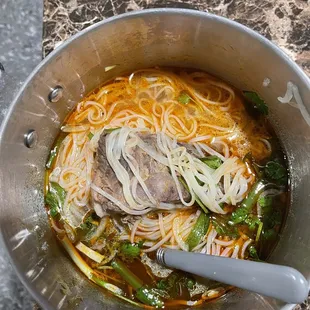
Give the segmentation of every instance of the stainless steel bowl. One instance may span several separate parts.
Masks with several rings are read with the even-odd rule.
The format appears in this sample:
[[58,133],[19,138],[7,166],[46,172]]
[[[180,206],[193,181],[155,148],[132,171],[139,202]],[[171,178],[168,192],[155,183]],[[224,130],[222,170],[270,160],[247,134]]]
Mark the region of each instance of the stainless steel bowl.
[[[271,262],[293,266],[303,272],[306,277],[310,277],[310,210],[309,206],[310,164],[310,131],[299,110],[278,102],[277,97],[285,93],[288,80],[297,85],[306,108],[310,111],[310,83],[303,71],[278,48],[260,35],[241,25],[221,17],[189,10],[173,9],[157,9],[122,15],[103,21],[77,34],[53,52],[35,69],[22,88],[12,104],[1,131],[0,158],[0,197],[1,205],[0,222],[2,235],[12,262],[21,280],[44,309],[123,309],[131,307],[103,291],[85,279],[77,270],[58,244],[49,226],[43,203],[44,165],[51,146],[66,115],[82,97],[97,86],[117,75],[137,69],[159,65],[198,68],[220,77],[238,88],[257,91],[269,104],[272,122],[287,152],[291,174],[292,202],[288,218],[280,241],[270,258]],[[290,309],[292,305],[284,305],[275,300],[244,291],[236,290],[216,302],[202,306],[209,309]],[[263,87],[264,78],[270,78],[269,86]],[[54,88],[58,86],[63,89],[55,96]],[[116,65],[112,70],[107,71],[107,67]]]

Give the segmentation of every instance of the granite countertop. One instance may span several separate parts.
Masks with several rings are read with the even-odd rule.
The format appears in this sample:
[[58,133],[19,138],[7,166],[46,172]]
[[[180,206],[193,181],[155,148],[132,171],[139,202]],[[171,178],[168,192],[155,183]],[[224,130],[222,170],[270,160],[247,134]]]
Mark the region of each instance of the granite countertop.
[[[178,8],[186,8],[206,11],[230,18],[243,24],[257,31],[278,45],[310,75],[310,0],[13,0],[0,0],[0,62],[5,67],[6,71],[13,75],[17,85],[24,80],[26,76],[40,60],[40,49],[42,41],[41,33],[42,21],[42,2],[44,2],[43,19],[43,58],[73,34],[97,22],[109,17],[126,12],[151,8],[173,7]],[[2,275],[2,280],[0,284],[0,309],[33,309],[35,304],[17,279],[5,256],[2,252],[0,242],[0,271]],[[9,104],[1,102],[0,96],[0,123]],[[308,302],[296,307],[296,309],[310,309]],[[16,40],[7,39],[10,37]]]
[[194,9],[209,12],[223,16],[239,22],[257,31],[278,45],[306,71],[310,75],[310,0],[45,0],[44,5],[44,17],[43,56],[45,56],[58,46],[65,40],[77,32],[97,22],[109,17],[126,12],[151,8],[169,7]]

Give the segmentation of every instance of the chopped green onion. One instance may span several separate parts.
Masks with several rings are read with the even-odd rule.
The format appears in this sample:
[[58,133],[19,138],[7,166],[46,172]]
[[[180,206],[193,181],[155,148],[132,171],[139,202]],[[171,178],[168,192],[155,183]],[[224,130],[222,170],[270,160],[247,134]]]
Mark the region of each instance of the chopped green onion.
[[248,194],[246,198],[244,198],[242,202],[240,207],[235,210],[232,214],[231,219],[229,223],[232,225],[240,223],[245,221],[249,214],[250,214],[260,195],[265,188],[267,184],[265,180],[261,179],[256,182]]
[[76,246],[77,249],[84,254],[90,258],[98,263],[101,263],[104,259],[105,257],[99,253],[93,250],[85,245],[81,242],[79,242]]
[[142,286],[136,290],[136,297],[142,302],[148,305],[158,308],[163,308],[164,304],[160,297],[158,295],[154,290],[147,287],[146,286]]
[[[195,197],[195,200],[196,202],[201,208],[205,213],[209,213],[209,211],[206,207],[202,202],[198,196],[194,193]],[[186,182],[183,177],[178,177],[178,178],[181,183],[185,188],[188,192],[190,192],[189,188]]]
[[111,263],[111,265],[115,271],[121,275],[124,280],[136,290],[139,288],[140,288],[143,286],[143,282],[130,270],[126,267],[124,263],[118,259],[113,259]]
[[88,135],[87,135],[89,140],[91,140],[93,138],[94,134],[90,132],[89,131]]
[[218,157],[214,155],[213,156],[209,156],[201,158],[200,159],[201,161],[210,167],[210,168],[215,169],[219,168],[222,164],[222,160]]
[[141,280],[130,270],[126,267],[124,263],[117,259],[113,259],[111,263],[111,265],[116,272],[120,274],[123,279],[136,291],[136,297],[142,302],[148,305],[157,307],[162,308],[164,304],[163,302],[158,295],[153,292],[151,288],[149,288],[143,284],[142,280]]
[[242,207],[251,210],[257,201],[257,200],[259,196],[265,188],[267,183],[265,180],[261,179],[262,180],[259,180],[254,184],[246,198],[242,201],[241,206]]
[[202,238],[204,237],[208,230],[210,222],[210,220],[209,216],[204,213],[201,213],[196,222],[187,239],[186,242],[188,244],[189,248],[190,251],[197,246]]
[[59,213],[61,209],[62,210],[66,196],[66,192],[59,184],[55,182],[51,182],[49,187],[49,191],[47,193],[45,197],[45,201],[48,206],[49,206],[50,214],[52,217],[56,217]]
[[113,128],[106,128],[104,129],[104,133],[110,133],[116,130],[120,129],[120,127],[117,127]]
[[188,104],[190,102],[191,98],[188,94],[187,92],[183,91],[181,91],[177,99],[181,104]]
[[262,231],[263,226],[263,222],[260,222],[259,226],[258,227],[256,236],[255,241],[256,242],[258,242]]
[[[229,236],[233,238],[237,238],[239,235],[237,227],[229,225],[227,225],[228,218],[220,215],[218,214],[214,214],[211,216],[211,220],[214,227],[218,234],[222,236]],[[231,223],[229,222],[228,222],[229,224]]]
[[269,209],[272,205],[272,201],[273,203],[274,197],[272,196],[260,196],[258,200],[258,204],[264,209]]

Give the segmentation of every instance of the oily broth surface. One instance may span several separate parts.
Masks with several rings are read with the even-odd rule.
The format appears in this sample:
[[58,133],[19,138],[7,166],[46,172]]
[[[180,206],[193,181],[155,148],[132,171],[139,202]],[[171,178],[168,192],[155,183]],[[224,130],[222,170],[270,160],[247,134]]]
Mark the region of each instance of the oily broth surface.
[[[160,117],[163,111],[163,105],[166,118],[172,126],[168,126],[166,133],[180,141],[189,142],[196,137],[207,137],[204,141],[212,144],[220,149],[220,141],[226,142],[232,154],[241,157],[251,151],[255,159],[260,160],[270,155],[270,150],[263,141],[272,137],[268,130],[265,122],[258,122],[254,119],[250,119],[244,106],[242,96],[240,92],[209,75],[203,72],[174,72],[166,71],[158,73],[157,90],[155,84],[149,84],[143,74],[149,74],[157,77],[157,70],[139,70],[130,80],[130,76],[118,78],[106,84],[83,100],[67,120],[66,125],[87,124],[95,130],[104,126],[112,127],[122,125],[136,126],[143,125],[155,131],[157,124],[157,129],[163,129],[164,122]],[[187,104],[182,104],[175,99],[184,89],[189,95],[200,101],[201,105],[191,102]],[[202,97],[209,98],[204,101],[198,99]],[[206,109],[200,108],[206,102]],[[136,121],[139,116],[141,120],[140,124]],[[105,120],[101,119],[104,114],[107,116]],[[195,93],[199,93],[199,97],[195,97]],[[166,91],[161,90],[166,87]]]

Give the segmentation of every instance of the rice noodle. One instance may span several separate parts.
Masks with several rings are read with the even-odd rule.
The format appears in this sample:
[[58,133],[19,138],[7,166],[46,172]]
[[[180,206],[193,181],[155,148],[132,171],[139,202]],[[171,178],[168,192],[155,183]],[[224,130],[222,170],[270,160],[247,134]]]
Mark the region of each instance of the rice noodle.
[[[235,157],[229,158],[224,157],[219,153],[203,144],[198,144],[201,149],[224,159],[224,163],[215,171],[207,166],[201,161],[189,153],[185,147],[179,145],[173,140],[161,132],[157,133],[157,142],[158,150],[145,144],[139,136],[143,132],[147,131],[147,129],[135,129],[124,127],[119,130],[115,130],[106,137],[106,151],[107,159],[123,189],[123,194],[127,204],[126,206],[114,197],[93,184],[91,188],[115,204],[126,213],[138,215],[144,214],[151,210],[153,205],[158,207],[158,203],[154,199],[140,174],[138,164],[129,151],[134,147],[139,147],[149,155],[153,159],[168,167],[175,183],[180,200],[183,206],[189,207],[194,205],[196,195],[208,209],[214,212],[222,214],[227,213],[218,204],[225,202],[235,205],[243,199],[248,187],[247,183],[243,175],[246,171],[245,165]],[[185,201],[183,196],[181,184],[179,180],[179,175],[184,179],[191,195],[191,201]],[[146,195],[147,200],[143,201],[138,197],[136,192],[138,182]],[[122,165],[120,161],[122,156],[125,160],[135,178],[131,180],[128,172]],[[160,207],[167,210],[178,208],[178,205],[174,204],[159,203]],[[224,190],[217,190],[219,183],[223,177],[225,181]],[[61,173],[73,173],[79,177],[80,170],[65,170]],[[205,184],[203,186],[197,182],[198,179]],[[164,229],[160,232],[164,235]],[[228,156],[227,150],[225,155]]]
[[[282,97],[277,97],[278,101],[284,104],[289,104],[294,107],[299,109],[306,123],[310,126],[310,115],[305,106],[301,97],[297,86],[290,81],[287,84],[287,89],[285,95]],[[296,102],[292,102],[290,101],[294,98]]]

